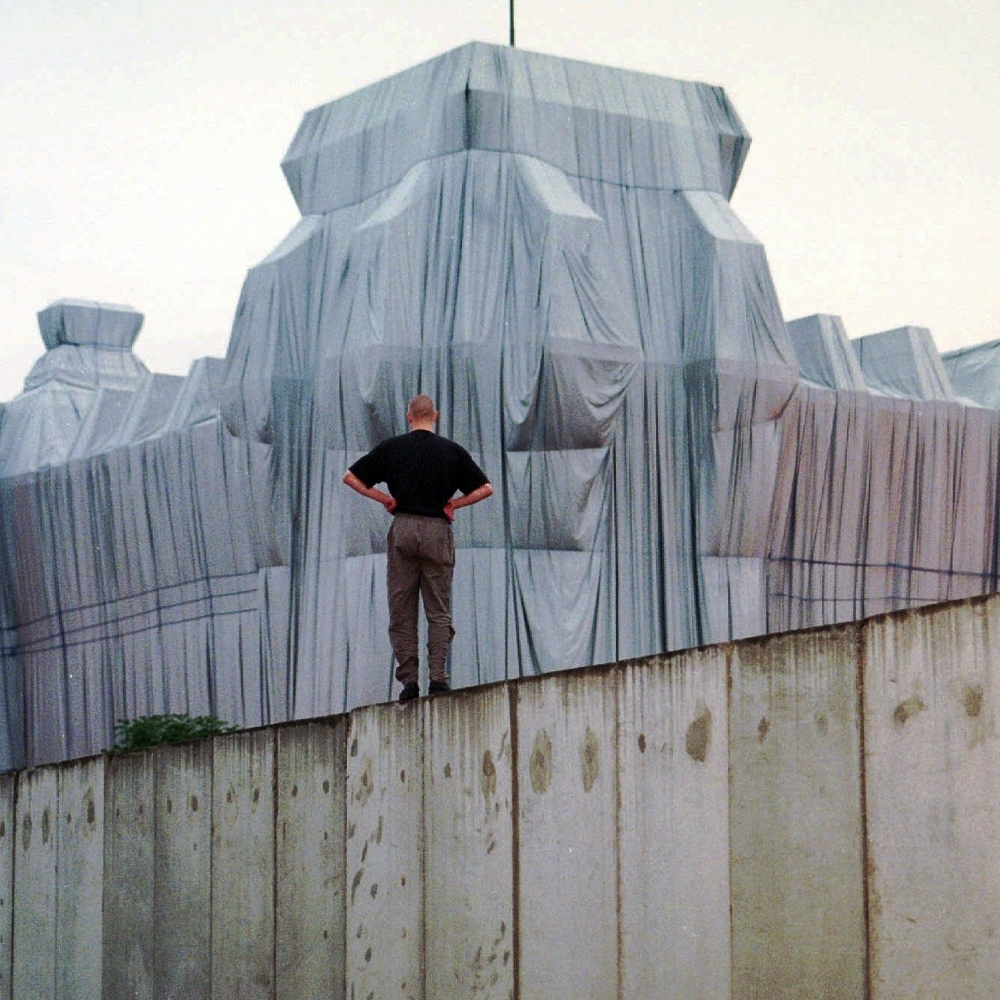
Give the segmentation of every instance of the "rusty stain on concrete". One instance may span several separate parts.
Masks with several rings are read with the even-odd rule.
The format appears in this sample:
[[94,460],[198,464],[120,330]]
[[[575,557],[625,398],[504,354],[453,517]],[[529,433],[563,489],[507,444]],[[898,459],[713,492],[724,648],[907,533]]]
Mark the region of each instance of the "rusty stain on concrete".
[[984,694],[983,686],[980,684],[965,684],[962,691],[961,700],[966,712],[967,716],[974,719],[980,716],[982,709]]
[[712,715],[707,706],[703,706],[699,715],[692,721],[687,730],[685,742],[685,750],[691,758],[698,762],[705,762],[711,742]]
[[487,801],[495,795],[496,791],[497,779],[496,768],[490,750],[486,749],[483,756],[481,786],[482,792]]
[[536,736],[529,766],[531,786],[535,794],[543,794],[548,788],[551,781],[551,765],[552,745],[547,730],[541,729]]
[[599,775],[600,767],[600,750],[598,740],[588,725],[581,750],[582,764],[582,779],[585,792],[590,792]]
[[926,710],[927,706],[918,696],[913,696],[898,704],[893,713],[894,722],[899,726],[904,726],[909,719],[918,714]]

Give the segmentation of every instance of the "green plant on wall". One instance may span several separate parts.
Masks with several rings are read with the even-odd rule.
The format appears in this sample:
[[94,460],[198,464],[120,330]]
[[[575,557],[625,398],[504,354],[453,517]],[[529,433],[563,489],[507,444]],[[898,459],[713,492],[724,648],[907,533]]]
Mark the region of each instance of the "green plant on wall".
[[115,743],[110,752],[120,752],[185,741],[237,731],[238,727],[212,716],[202,716],[192,717],[186,714],[162,714],[141,717],[133,720],[120,720],[115,727]]

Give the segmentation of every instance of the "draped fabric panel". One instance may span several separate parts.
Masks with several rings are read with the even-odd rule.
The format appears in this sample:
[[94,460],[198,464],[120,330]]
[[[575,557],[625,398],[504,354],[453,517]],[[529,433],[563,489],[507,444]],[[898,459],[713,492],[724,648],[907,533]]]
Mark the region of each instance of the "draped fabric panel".
[[110,745],[115,721],[158,712],[212,713],[243,726],[329,714],[394,696],[385,593],[386,512],[342,486],[345,468],[383,438],[404,431],[407,400],[428,392],[441,410],[440,432],[463,443],[492,479],[494,498],[458,513],[451,679],[461,687],[815,624],[997,589],[998,351],[939,358],[927,331],[912,326],[851,342],[836,316],[784,321],[763,248],[729,205],[750,139],[721,89],[474,43],[306,114],[282,165],[303,217],[243,282],[226,359],[199,359],[185,379],[151,374],[131,351],[143,317],[130,307],[61,299],[38,316],[46,352],[0,415],[0,618],[4,680],[0,688],[0,767],[16,767],[91,753]]

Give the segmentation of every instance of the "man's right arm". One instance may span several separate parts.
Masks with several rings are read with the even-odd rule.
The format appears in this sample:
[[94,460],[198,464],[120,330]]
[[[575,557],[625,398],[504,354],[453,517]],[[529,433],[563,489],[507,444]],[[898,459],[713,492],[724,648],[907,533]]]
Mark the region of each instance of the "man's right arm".
[[348,469],[343,478],[343,482],[358,493],[363,496],[379,503],[391,514],[396,506],[396,500],[390,495],[374,487],[368,487],[360,478]]

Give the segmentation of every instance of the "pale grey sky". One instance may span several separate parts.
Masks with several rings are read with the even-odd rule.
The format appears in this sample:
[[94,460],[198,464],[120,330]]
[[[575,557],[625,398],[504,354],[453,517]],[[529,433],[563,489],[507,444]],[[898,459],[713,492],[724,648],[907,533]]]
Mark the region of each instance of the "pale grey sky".
[[[184,374],[195,357],[224,354],[244,273],[279,243],[298,217],[279,165],[304,111],[470,40],[507,43],[507,3],[296,0],[171,0],[0,0],[0,401],[18,394],[32,362],[44,352],[34,314],[59,297],[130,303],[147,316],[135,350],[153,370]],[[518,47],[724,86],[754,138],[732,205],[765,247],[786,319],[821,311],[843,316],[850,337],[912,323],[930,328],[941,351],[1000,337],[1000,9],[996,0],[619,0],[516,0]]]

